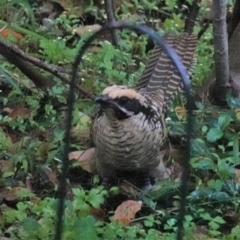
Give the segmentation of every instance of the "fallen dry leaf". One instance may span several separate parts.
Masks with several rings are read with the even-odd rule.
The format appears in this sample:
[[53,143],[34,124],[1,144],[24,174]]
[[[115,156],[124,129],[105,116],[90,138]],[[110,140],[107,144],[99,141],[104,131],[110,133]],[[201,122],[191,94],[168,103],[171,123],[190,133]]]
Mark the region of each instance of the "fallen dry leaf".
[[13,111],[14,110],[8,107],[4,108],[3,111],[7,112],[9,114],[11,114]]
[[95,148],[91,148],[84,151],[78,151],[70,152],[68,156],[69,160],[73,160],[73,159],[77,160],[82,168],[83,169],[88,172],[93,173],[97,173],[96,169],[95,162],[94,158]]
[[28,118],[30,115],[30,110],[26,108],[24,103],[22,103],[20,104],[16,107],[13,109],[7,107],[2,110],[6,112],[7,112],[9,117],[12,117],[10,118],[15,119],[20,116],[20,117],[24,118]]
[[13,201],[19,200],[19,197],[17,196],[17,192],[23,190],[21,189],[26,189],[22,187],[14,187],[10,189],[4,189],[1,191],[0,192],[0,199],[5,199],[5,200],[10,202]]
[[43,168],[42,168],[46,174],[48,178],[52,183],[55,187],[56,186],[58,185],[58,180],[55,173],[52,171],[52,169],[47,166],[43,166]]
[[23,37],[22,35],[12,30],[5,28],[6,29],[1,29],[0,31],[0,35],[3,37],[7,38],[12,36],[18,41],[20,41]]
[[116,209],[113,217],[111,217],[111,219],[124,224],[127,225],[131,222],[131,220],[135,218],[136,213],[140,210],[141,210],[142,203],[141,201],[127,200],[117,207],[117,209]]
[[93,217],[99,221],[104,221],[105,217],[106,219],[106,214],[103,209],[99,208],[91,208],[90,213]]
[[11,161],[4,160],[0,160],[0,168],[3,173],[8,172],[14,172],[14,167]]

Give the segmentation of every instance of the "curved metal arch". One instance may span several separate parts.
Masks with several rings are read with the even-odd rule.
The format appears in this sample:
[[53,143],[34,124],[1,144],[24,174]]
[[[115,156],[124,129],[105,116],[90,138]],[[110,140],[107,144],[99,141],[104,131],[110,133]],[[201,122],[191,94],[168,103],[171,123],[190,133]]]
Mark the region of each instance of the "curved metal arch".
[[154,30],[149,27],[141,25],[137,25],[132,23],[122,22],[116,21],[108,24],[92,34],[86,41],[80,49],[77,55],[73,64],[73,68],[72,77],[70,83],[70,87],[67,99],[68,103],[66,126],[65,139],[65,143],[62,162],[62,173],[59,185],[59,201],[57,213],[56,232],[55,236],[55,240],[61,240],[64,215],[64,200],[66,192],[66,182],[69,164],[68,161],[68,156],[70,145],[70,132],[72,120],[73,106],[75,99],[74,93],[75,89],[75,82],[77,75],[79,65],[82,59],[83,55],[92,42],[101,34],[106,31],[117,29],[129,29],[133,31],[148,35],[151,38],[167,53],[179,72],[183,81],[185,95],[187,100],[186,106],[188,111],[187,118],[186,132],[187,134],[187,145],[186,158],[183,164],[183,171],[181,177],[181,185],[180,189],[181,197],[178,220],[178,229],[176,239],[181,240],[183,239],[183,223],[185,214],[185,210],[187,191],[187,184],[189,175],[190,167],[189,160],[190,162],[190,151],[191,135],[193,123],[193,118],[194,100],[191,94],[191,85],[186,73],[185,69],[181,61],[176,53]]

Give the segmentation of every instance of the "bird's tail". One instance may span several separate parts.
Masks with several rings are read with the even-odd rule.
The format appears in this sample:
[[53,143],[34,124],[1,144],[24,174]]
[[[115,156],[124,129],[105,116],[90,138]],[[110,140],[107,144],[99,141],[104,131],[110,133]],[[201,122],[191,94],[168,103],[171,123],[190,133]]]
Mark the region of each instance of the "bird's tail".
[[[160,104],[165,108],[166,108],[172,99],[182,90],[183,86],[182,80],[180,75],[177,69],[168,55],[164,52],[162,48],[158,46],[156,46],[153,51],[152,55],[136,87],[138,90],[143,89],[144,92],[148,94],[153,95],[154,98],[159,97]],[[174,49],[180,58],[187,71],[188,75],[191,75],[192,70],[196,63],[196,59],[194,55],[196,49],[197,43],[197,36],[192,34],[185,33],[179,36],[170,33],[165,35],[165,39],[170,46]]]

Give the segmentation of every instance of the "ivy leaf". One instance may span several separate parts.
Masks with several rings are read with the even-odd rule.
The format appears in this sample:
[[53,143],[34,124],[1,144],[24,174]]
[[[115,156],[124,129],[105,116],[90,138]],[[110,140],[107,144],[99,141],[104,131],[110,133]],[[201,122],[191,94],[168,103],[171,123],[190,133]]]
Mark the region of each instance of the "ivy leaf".
[[207,140],[210,142],[215,142],[223,136],[223,133],[221,129],[215,128],[211,128],[207,134]]
[[224,114],[223,114],[219,116],[218,121],[219,124],[221,129],[224,130],[230,123],[232,119],[230,115]]

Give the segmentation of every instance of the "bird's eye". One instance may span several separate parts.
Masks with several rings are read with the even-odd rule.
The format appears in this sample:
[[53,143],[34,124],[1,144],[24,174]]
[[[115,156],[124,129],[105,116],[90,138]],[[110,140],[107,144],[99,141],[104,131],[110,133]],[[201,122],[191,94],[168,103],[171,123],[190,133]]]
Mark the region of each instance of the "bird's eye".
[[127,97],[121,97],[120,100],[121,103],[123,104],[127,103],[128,99]]

